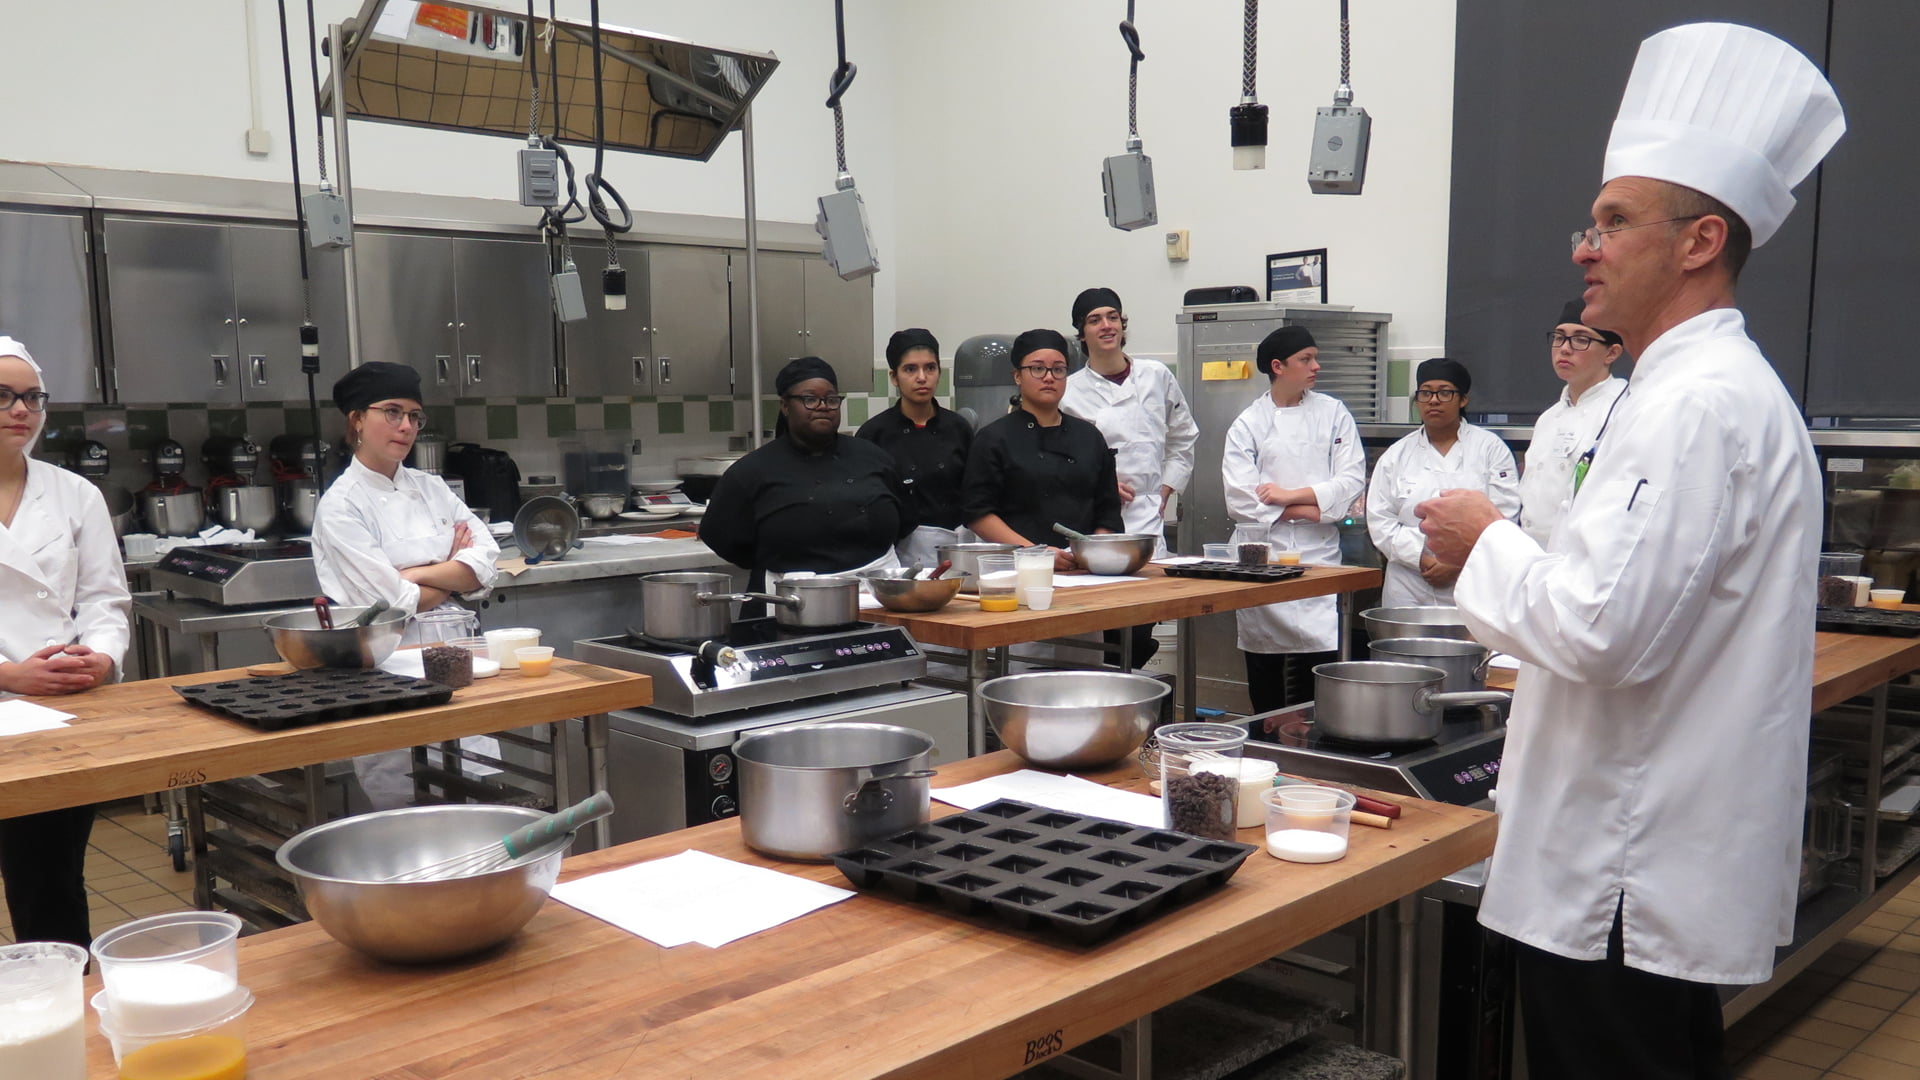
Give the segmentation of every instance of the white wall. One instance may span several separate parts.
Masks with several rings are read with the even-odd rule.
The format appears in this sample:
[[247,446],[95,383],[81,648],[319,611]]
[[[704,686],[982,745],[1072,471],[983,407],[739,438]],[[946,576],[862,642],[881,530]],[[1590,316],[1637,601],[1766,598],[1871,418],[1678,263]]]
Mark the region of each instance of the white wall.
[[[1328,101],[1338,73],[1335,4],[1266,4],[1262,12],[1260,97],[1273,111],[1268,170],[1231,171],[1224,116],[1240,90],[1240,5],[1226,0],[1142,0],[1137,17],[1148,59],[1141,67],[1141,131],[1155,165],[1162,225],[1193,230],[1193,261],[1167,264],[1158,228],[1123,234],[1106,226],[1099,204],[1099,159],[1123,149],[1126,79],[1117,0],[849,0],[849,49],[861,72],[847,102],[850,165],[866,200],[884,268],[876,283],[876,341],[902,325],[926,325],[951,344],[975,332],[1066,325],[1072,295],[1091,283],[1118,288],[1133,319],[1133,351],[1170,356],[1179,294],[1196,284],[1260,284],[1266,252],[1327,246],[1333,301],[1395,314],[1391,342],[1405,349],[1442,341],[1454,8],[1431,0],[1380,0],[1355,7],[1353,84],[1376,123],[1365,196],[1309,196],[1302,177],[1314,106]],[[156,6],[148,0],[89,0],[85,3],[7,4],[8,61],[0,66],[0,158],[257,178],[285,177],[289,144],[281,92],[276,5],[255,0],[261,110],[275,144],[264,158],[243,149],[249,118],[244,0],[191,0]],[[603,21],[779,55],[783,63],[755,107],[761,216],[807,222],[834,178],[831,113],[822,105],[834,50],[829,0],[604,0]],[[512,199],[512,141],[356,121],[351,133],[357,186]],[[742,206],[737,135],[706,165],[615,153],[607,173],[636,208],[733,216]],[[291,0],[296,84],[306,86],[304,4]],[[305,176],[312,179],[311,118],[302,106],[300,148]],[[358,0],[317,0],[322,21],[354,14]],[[585,18],[586,0],[563,0],[563,17]]]

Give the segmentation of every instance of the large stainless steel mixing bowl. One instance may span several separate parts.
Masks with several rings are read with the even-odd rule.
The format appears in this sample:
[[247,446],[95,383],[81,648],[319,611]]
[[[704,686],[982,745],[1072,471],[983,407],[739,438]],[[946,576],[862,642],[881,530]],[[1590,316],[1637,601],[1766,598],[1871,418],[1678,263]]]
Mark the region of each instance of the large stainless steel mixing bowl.
[[895,568],[866,571],[859,575],[865,580],[877,600],[887,610],[905,613],[926,613],[939,610],[947,605],[959,591],[965,579],[959,575],[940,579],[910,577],[913,568]]
[[377,959],[403,963],[427,963],[452,959],[498,944],[517,932],[540,909],[556,880],[571,834],[552,841],[506,869],[442,880],[395,882],[381,880],[475,851],[544,816],[540,810],[474,803],[389,810],[341,819],[301,832],[280,847],[275,859],[296,881],[309,914],[334,940]]
[[1457,606],[1424,606],[1384,607],[1365,610],[1360,615],[1370,639],[1405,638],[1421,637],[1472,640]]
[[1151,534],[1129,534],[1120,533],[1090,535],[1069,541],[1070,548],[1077,564],[1088,572],[1098,575],[1126,575],[1134,573],[1151,559],[1159,538]]
[[410,614],[398,609],[390,609],[380,614],[365,628],[350,625],[366,608],[336,606],[331,610],[335,629],[321,629],[315,611],[307,610],[267,617],[262,624],[281,658],[298,669],[329,668],[373,668],[384,662],[393,652],[402,638]]
[[194,536],[205,526],[205,509],[200,488],[188,488],[172,495],[146,491],[139,496],[143,514],[151,531],[164,536]]
[[1049,671],[1008,676],[983,682],[978,692],[988,720],[1004,744],[1034,765],[1061,770],[1098,768],[1118,762],[1142,745],[1172,688],[1147,676],[1112,671]]

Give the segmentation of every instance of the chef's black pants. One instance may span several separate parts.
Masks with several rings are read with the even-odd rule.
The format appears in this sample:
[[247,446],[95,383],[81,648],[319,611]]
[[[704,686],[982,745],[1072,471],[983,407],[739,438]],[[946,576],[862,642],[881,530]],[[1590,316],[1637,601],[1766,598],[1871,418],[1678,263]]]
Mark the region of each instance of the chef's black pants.
[[1724,1029],[1722,1007],[1716,987],[1637,970],[1624,965],[1620,917],[1616,914],[1605,960],[1575,961],[1515,942],[1516,977],[1529,1077],[1557,1080],[1721,1080],[1731,1075],[1724,1062]]
[[[1243,652],[1246,663],[1248,689],[1254,714],[1266,713],[1311,701],[1314,695],[1313,666],[1338,660],[1338,652],[1330,651],[1309,653],[1273,653]],[[1260,731],[1256,725],[1251,737],[1273,741],[1273,735]]]
[[1152,659],[1159,649],[1159,644],[1152,634],[1156,624],[1148,623],[1125,629],[1106,630],[1103,635],[1108,645],[1117,648],[1121,642],[1123,633],[1131,635],[1133,669],[1143,668]]
[[0,820],[0,871],[15,941],[64,941],[86,948],[90,943],[89,904],[84,882],[84,863],[94,816],[94,806],[88,805]]

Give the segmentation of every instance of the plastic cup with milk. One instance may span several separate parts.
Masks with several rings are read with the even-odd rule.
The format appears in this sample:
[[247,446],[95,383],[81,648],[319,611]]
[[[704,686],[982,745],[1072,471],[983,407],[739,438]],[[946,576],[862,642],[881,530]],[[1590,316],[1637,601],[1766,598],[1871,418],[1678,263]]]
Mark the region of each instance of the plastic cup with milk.
[[31,942],[0,947],[0,1077],[19,1077],[28,1080],[85,1080],[87,1073],[81,977],[87,962],[87,950],[65,943]]

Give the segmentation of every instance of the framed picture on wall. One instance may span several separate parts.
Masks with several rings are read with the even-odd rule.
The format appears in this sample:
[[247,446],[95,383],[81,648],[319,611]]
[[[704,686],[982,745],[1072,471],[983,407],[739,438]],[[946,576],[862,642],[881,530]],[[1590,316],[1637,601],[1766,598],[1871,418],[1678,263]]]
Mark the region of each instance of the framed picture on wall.
[[1270,302],[1323,304],[1328,302],[1327,271],[1327,248],[1272,254],[1266,257],[1266,299]]

